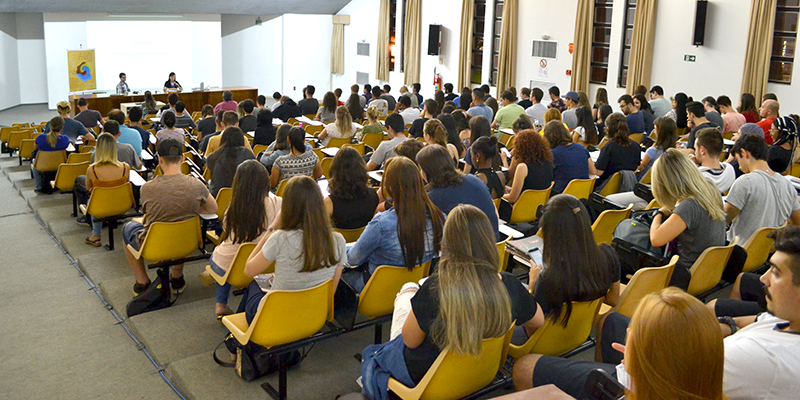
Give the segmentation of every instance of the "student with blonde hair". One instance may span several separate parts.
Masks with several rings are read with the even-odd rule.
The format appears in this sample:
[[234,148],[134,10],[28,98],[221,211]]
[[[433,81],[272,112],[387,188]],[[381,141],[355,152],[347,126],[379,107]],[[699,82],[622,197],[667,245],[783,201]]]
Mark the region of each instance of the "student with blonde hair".
[[325,127],[320,133],[318,137],[322,146],[327,146],[331,138],[352,138],[355,133],[355,129],[353,126],[353,119],[347,107],[341,106],[336,109],[336,117],[335,122],[327,125]]
[[[98,137],[94,155],[94,161],[88,168],[86,174],[86,188],[91,192],[96,187],[115,187],[126,183],[129,179],[130,166],[126,163],[118,161],[118,142],[110,133],[103,133]],[[101,235],[103,223],[94,217],[91,217],[92,235],[86,238],[84,243],[97,247],[101,247]]]
[[454,353],[476,356],[481,354],[483,339],[501,337],[512,327],[512,321],[529,335],[544,324],[544,317],[534,298],[511,273],[498,273],[498,257],[492,229],[485,214],[474,206],[460,205],[452,210],[445,224],[442,242],[442,255],[436,272],[420,286],[409,284],[404,289],[406,295],[413,293],[410,303],[410,311],[403,324],[402,335],[385,344],[367,347],[363,353],[366,357],[362,364],[362,375],[365,393],[373,399],[387,399],[386,384],[390,375],[409,387],[419,382],[444,348]]
[[[523,357],[514,366],[514,380],[517,390],[554,383],[559,389],[576,398],[586,398],[584,386],[590,371],[598,368],[606,371],[626,387],[625,394],[627,399],[640,400],[665,400],[686,399],[723,400],[728,398],[723,394],[723,380],[725,355],[720,325],[698,299],[676,288],[667,288],[643,297],[628,325],[628,318],[614,312],[613,317],[619,320],[620,332],[603,331],[604,341],[624,355],[624,366],[614,366],[621,359],[608,348],[609,357],[604,357],[605,364],[571,360],[534,354]],[[625,326],[629,332],[625,341]]]
[[656,200],[662,207],[657,211],[650,228],[650,239],[653,246],[661,247],[676,239],[678,240],[678,252],[679,258],[670,281],[670,285],[686,289],[691,278],[689,270],[701,253],[708,247],[725,245],[725,213],[719,191],[716,186],[705,178],[688,156],[676,149],[670,148],[657,159],[652,168],[652,189]]
[[363,127],[359,134],[359,138],[363,137],[364,134],[375,133],[383,133],[383,126],[379,120],[379,118],[381,115],[380,111],[377,107],[373,106],[369,106],[365,113],[367,117],[367,123]]

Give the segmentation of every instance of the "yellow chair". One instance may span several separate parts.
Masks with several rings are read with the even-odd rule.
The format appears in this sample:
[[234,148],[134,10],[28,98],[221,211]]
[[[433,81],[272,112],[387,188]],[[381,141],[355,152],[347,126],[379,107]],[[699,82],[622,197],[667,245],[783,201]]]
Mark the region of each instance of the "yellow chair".
[[[223,219],[232,199],[232,188],[221,188],[218,193],[215,200],[218,206],[216,214],[218,222],[222,223]],[[214,230],[205,232],[205,237],[217,247],[223,240],[224,242],[226,236],[224,231],[218,236]]]
[[285,179],[280,182],[277,188],[275,193],[277,197],[282,197],[283,193],[288,182],[288,179]]
[[649,168],[639,181],[640,183],[645,184],[651,184],[651,174],[652,168]]
[[747,253],[747,258],[743,268],[743,272],[751,272],[764,264],[768,259],[774,244],[774,239],[768,238],[767,236],[778,228],[763,227],[755,231],[743,246],[744,249]]
[[604,314],[610,311],[616,312],[631,318],[640,301],[645,295],[656,292],[668,286],[675,266],[678,260],[679,256],[673,256],[668,264],[660,267],[644,268],[637,270],[627,285],[621,285],[622,291],[617,306],[611,307],[605,304],[601,305],[600,313]]
[[645,208],[645,210],[649,210],[656,209],[661,207],[657,201],[655,200],[657,199],[652,199]]
[[568,194],[573,196],[579,199],[588,199],[589,195],[592,193],[597,177],[592,177],[588,179],[572,179],[564,189],[563,194]]
[[5,146],[9,140],[10,134],[11,132],[17,130],[13,127],[4,127],[0,128],[0,142],[2,142]]
[[727,246],[722,246],[710,247],[703,251],[694,263],[690,269],[691,278],[686,292],[694,296],[702,298],[712,289],[717,286],[733,250],[733,248],[738,242],[739,238],[735,237],[733,241]]
[[615,194],[620,192],[621,176],[621,172],[616,172],[610,177],[605,185],[602,190],[598,193],[605,197],[610,195]]
[[326,154],[322,152],[322,148],[312,148],[313,151],[318,158],[318,160],[321,160],[323,159],[328,156]]
[[67,161],[68,164],[76,164],[86,162],[91,162],[92,153],[79,153],[75,152],[70,154],[69,155]]
[[430,271],[430,261],[412,268],[383,265],[376,268],[367,282],[359,297],[358,311],[361,315],[371,318],[392,314],[394,307],[395,296],[406,282],[417,282],[428,275]]
[[77,200],[74,191],[74,183],[77,177],[81,175],[85,175],[89,165],[89,161],[85,161],[85,162],[73,164],[71,163],[67,163],[59,165],[56,175],[55,180],[51,182],[51,185],[62,193],[72,193],[73,206],[71,215],[74,217],[77,216]]
[[61,164],[66,163],[66,150],[60,150],[58,151],[38,151],[36,157],[33,168],[41,172],[56,172]]
[[327,179],[330,179],[330,170],[333,159],[333,157],[325,157],[320,160],[320,166],[322,171],[322,175]]
[[[308,338],[318,332],[325,324],[333,320],[333,300],[334,286],[332,279],[309,289],[292,291],[278,290],[272,290],[268,292],[259,306],[256,314],[251,324],[247,323],[245,312],[226,316],[222,318],[222,323],[241,344],[254,343],[268,349],[277,346]],[[280,363],[278,380],[279,384],[278,393],[270,386],[264,387],[276,398],[286,399],[287,385],[287,368],[284,363]],[[285,353],[278,356],[283,358]]]
[[10,132],[8,141],[6,144],[6,149],[12,152],[20,149],[22,141],[26,139],[30,139],[30,135],[28,132],[18,130]]
[[597,147],[598,149],[602,149],[608,142],[608,138],[607,137],[603,137],[603,138],[599,143]]
[[342,145],[342,148],[349,147],[354,148],[361,156],[365,155],[365,151],[366,151],[364,143],[359,143],[357,144],[346,144]]
[[220,286],[224,285],[227,283],[236,288],[246,288],[254,279],[244,274],[244,269],[248,258],[256,247],[256,243],[244,243],[239,245],[239,246],[232,262],[225,274],[221,276],[214,272],[210,265],[206,265],[205,270]]
[[254,155],[258,156],[261,152],[266,151],[266,149],[269,147],[266,145],[262,145],[261,144],[253,146],[252,150],[254,154]]
[[357,241],[363,232],[366,226],[354,229],[342,229],[334,228],[334,231],[340,233],[344,238],[347,243],[353,243]]
[[79,146],[79,152],[82,153],[90,153],[95,147],[95,142],[90,143],[92,144],[84,144]]
[[513,205],[511,216],[508,222],[511,224],[523,222],[531,223],[537,220],[537,212],[538,208],[546,203],[549,199],[553,184],[552,182],[549,188],[542,190],[525,190]]
[[376,150],[383,140],[384,136],[382,133],[368,133],[363,135],[362,143],[368,146],[374,150]]
[[289,117],[286,123],[293,126],[297,126],[299,123],[299,121],[293,117]]
[[625,219],[630,218],[632,207],[632,205],[627,205],[629,206],[622,210],[607,210],[602,212],[592,225],[592,229],[593,235],[597,244],[607,243],[612,244],[614,231],[617,225]]
[[314,119],[316,116],[316,114],[314,113],[310,114],[304,114],[305,117],[311,120],[315,120]]
[[792,176],[800,178],[800,164],[794,163],[796,164],[792,164],[791,171],[791,173],[790,173]]
[[[314,136],[318,136],[320,132],[324,129],[324,125],[314,125],[306,124],[305,126],[304,124],[304,129],[307,134]],[[314,117],[313,116],[309,119],[313,119]]]
[[634,133],[629,135],[629,139],[630,139],[637,143],[637,144],[641,144],[642,140],[643,140],[644,134],[642,133]]
[[409,388],[390,377],[388,384],[389,390],[404,400],[425,400],[429,399],[444,400],[453,400],[465,397],[485,387],[491,383],[498,371],[505,363],[514,326],[502,337],[484,339],[480,355],[474,356],[457,354],[446,349],[442,350],[437,358],[418,384],[413,388]]
[[496,243],[499,259],[498,257],[499,263],[498,267],[500,272],[505,271],[508,263],[509,254],[506,250],[507,242],[512,238],[508,236],[505,240]]
[[605,298],[601,298],[587,302],[573,302],[570,316],[565,327],[563,322],[566,312],[566,306],[562,308],[561,314],[556,322],[547,317],[544,325],[536,330],[532,336],[522,346],[510,345],[509,353],[514,359],[518,359],[528,354],[534,353],[552,356],[559,356],[579,347],[586,341],[597,319],[600,306]]
[[130,245],[126,246],[135,259],[144,259],[156,263],[155,267],[163,268],[180,263],[184,259],[203,246],[200,217],[196,216],[187,220],[179,222],[155,222],[151,224],[140,247],[140,250],[136,250]]
[[331,148],[336,147],[334,148],[339,148],[346,144],[350,144],[351,142],[351,138],[331,138],[326,147]]
[[35,139],[23,139],[20,144],[20,147],[18,152],[19,164],[21,166],[23,160],[29,160],[33,158],[33,154],[37,147],[35,143]]
[[80,210],[85,215],[89,215],[102,221],[107,222],[109,239],[109,244],[105,246],[107,250],[114,250],[114,241],[113,230],[116,226],[118,221],[128,217],[126,214],[129,210],[135,207],[135,202],[132,189],[132,185],[129,181],[123,184],[115,187],[95,187],[92,191],[87,205],[80,205]]

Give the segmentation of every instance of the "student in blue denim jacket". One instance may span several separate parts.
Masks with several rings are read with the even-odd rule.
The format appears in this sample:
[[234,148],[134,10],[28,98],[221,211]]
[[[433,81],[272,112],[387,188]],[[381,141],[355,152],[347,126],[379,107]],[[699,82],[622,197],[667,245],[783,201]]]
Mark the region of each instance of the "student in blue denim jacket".
[[[427,196],[419,169],[413,161],[405,157],[394,157],[386,168],[383,179],[383,195],[393,200],[393,207],[384,212],[378,213],[368,224],[357,242],[348,251],[348,263],[354,266],[367,263],[369,275],[380,265],[402,266],[411,267],[431,261],[439,252],[445,216],[431,201]],[[363,289],[367,276],[351,273],[344,277],[358,292]]]

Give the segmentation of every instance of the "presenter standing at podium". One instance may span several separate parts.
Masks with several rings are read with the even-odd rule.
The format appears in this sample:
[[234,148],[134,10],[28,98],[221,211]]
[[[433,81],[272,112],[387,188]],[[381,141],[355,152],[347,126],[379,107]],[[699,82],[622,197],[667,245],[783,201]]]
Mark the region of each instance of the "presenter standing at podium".
[[164,92],[166,93],[169,91],[178,91],[178,92],[182,91],[182,87],[176,79],[176,75],[173,71],[169,75],[169,79],[165,82],[164,87]]
[[116,89],[116,94],[119,95],[128,95],[130,92],[129,86],[126,82],[126,75],[124,72],[119,74],[119,76],[120,82],[117,84]]

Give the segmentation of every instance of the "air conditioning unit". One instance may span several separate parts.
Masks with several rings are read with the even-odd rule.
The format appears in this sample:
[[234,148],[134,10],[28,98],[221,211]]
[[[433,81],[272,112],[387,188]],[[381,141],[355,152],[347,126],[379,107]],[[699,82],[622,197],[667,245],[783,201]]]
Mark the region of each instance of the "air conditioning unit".
[[542,40],[534,40],[532,47],[532,57],[537,58],[557,59],[558,41]]
[[357,43],[357,55],[362,56],[369,56],[369,43],[365,43],[359,42],[361,43]]

